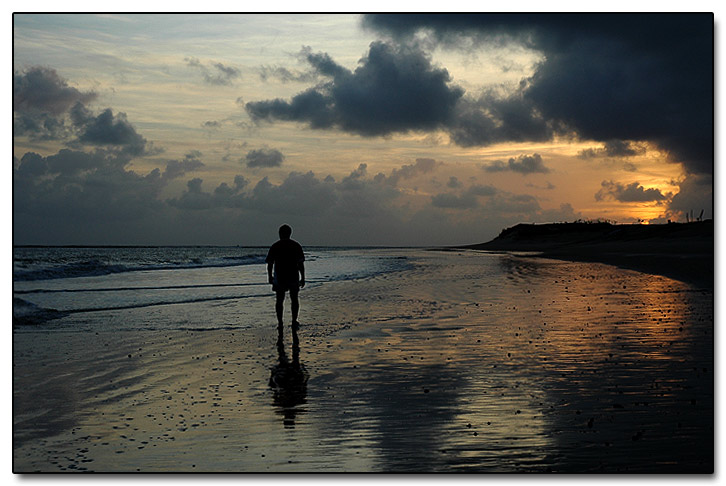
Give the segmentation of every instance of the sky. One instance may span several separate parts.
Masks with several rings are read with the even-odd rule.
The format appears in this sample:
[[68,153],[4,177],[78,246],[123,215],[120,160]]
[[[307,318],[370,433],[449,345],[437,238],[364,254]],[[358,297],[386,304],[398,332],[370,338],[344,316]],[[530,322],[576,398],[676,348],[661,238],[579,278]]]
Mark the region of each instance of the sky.
[[686,213],[712,219],[714,176],[714,17],[710,14],[272,14],[115,14],[13,14],[13,243],[64,245],[269,245],[283,222],[293,226],[293,237],[305,245],[455,245],[485,242],[514,224],[593,220],[633,223],[686,222]]

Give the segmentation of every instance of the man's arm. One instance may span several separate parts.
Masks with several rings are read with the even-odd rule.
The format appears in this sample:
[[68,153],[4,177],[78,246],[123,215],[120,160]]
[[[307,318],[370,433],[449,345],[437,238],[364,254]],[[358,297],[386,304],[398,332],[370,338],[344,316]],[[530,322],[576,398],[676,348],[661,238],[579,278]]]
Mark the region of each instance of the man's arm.
[[298,263],[298,270],[300,274],[300,286],[301,288],[305,286],[305,271],[304,264],[302,261]]
[[268,282],[271,284],[273,284],[273,262],[268,262],[267,267],[268,278]]

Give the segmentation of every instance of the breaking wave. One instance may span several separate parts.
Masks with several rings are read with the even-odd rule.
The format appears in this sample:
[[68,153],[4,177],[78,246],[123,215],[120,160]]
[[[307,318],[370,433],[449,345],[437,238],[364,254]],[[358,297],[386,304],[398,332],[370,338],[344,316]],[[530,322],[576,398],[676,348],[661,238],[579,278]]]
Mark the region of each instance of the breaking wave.
[[192,254],[188,255],[173,253],[167,257],[157,254],[145,259],[109,259],[104,255],[89,255],[77,254],[75,258],[70,258],[66,261],[56,261],[44,259],[16,258],[13,271],[14,281],[29,281],[99,276],[128,272],[153,270],[186,269],[210,267],[222,267],[260,264],[264,263],[266,254],[259,252],[235,256],[213,256],[209,257]]

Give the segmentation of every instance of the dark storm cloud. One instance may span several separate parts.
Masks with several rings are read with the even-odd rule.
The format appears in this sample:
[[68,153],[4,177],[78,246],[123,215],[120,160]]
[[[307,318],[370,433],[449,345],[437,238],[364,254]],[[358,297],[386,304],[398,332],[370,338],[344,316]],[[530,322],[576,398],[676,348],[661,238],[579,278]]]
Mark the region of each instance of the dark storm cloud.
[[368,177],[366,164],[362,164],[338,183],[330,176],[321,179],[310,171],[306,173],[291,172],[281,184],[274,184],[266,177],[262,178],[249,190],[245,190],[250,183],[240,175],[235,178],[234,188],[222,182],[212,193],[202,191],[202,180],[196,179],[188,182],[187,190],[179,198],[166,201],[172,206],[188,210],[199,210],[220,207],[233,207],[265,215],[287,215],[315,219],[334,218],[346,220],[370,219],[382,214],[390,214],[386,204],[401,195],[399,191],[387,184]]
[[205,65],[198,58],[184,58],[188,66],[200,70],[205,81],[206,82],[213,85],[231,85],[237,79],[241,77],[241,72],[236,68],[217,62],[212,62]]
[[90,171],[99,171],[103,172],[114,171],[123,168],[129,161],[128,157],[123,157],[103,151],[88,153],[66,149],[62,149],[57,154],[44,156],[31,152],[26,153],[20,160],[15,169],[14,176],[19,181],[31,184],[54,177],[61,176],[67,181],[72,181],[80,173]]
[[[415,164],[409,164],[392,170],[387,174],[380,173],[373,177],[368,172],[366,164],[361,164],[338,182],[331,176],[319,177],[312,172],[292,172],[279,184],[273,183],[266,176],[253,185],[239,175],[233,187],[223,182],[212,191],[203,189],[203,180],[194,178],[187,183],[187,190],[178,198],[168,200],[169,205],[185,211],[197,212],[219,208],[235,208],[252,218],[292,219],[306,222],[310,228],[319,228],[323,221],[328,221],[323,226],[333,228],[361,228],[386,227],[388,231],[401,231],[401,219],[409,211],[395,202],[404,194],[392,181],[398,183],[402,180],[429,173],[442,164],[430,159],[418,159]],[[430,205],[424,208],[416,217],[421,224],[436,218],[435,213],[442,209],[473,210],[485,207],[487,217],[497,217],[496,210],[510,218],[536,217],[541,211],[535,199],[530,196],[501,193],[492,186],[476,184],[459,193],[439,194],[431,198]],[[363,233],[351,231],[361,237]]]
[[99,149],[91,153],[63,149],[56,154],[45,157],[31,152],[24,154],[13,173],[14,220],[19,224],[16,228],[23,230],[22,223],[26,217],[44,218],[50,221],[60,218],[73,225],[84,224],[99,220],[126,220],[136,218],[162,206],[157,198],[165,183],[158,169],[144,176],[126,169],[131,158],[117,153]]
[[293,172],[279,185],[271,184],[266,177],[254,187],[249,202],[251,208],[274,214],[281,214],[304,215],[310,213],[319,215],[327,213],[338,202],[338,196],[334,187],[318,179],[312,172],[302,173]]
[[15,113],[13,123],[13,131],[16,136],[27,136],[33,140],[59,140],[67,138],[71,133],[71,127],[67,126],[63,119],[46,113]]
[[[450,47],[472,44],[461,39],[517,42],[544,54],[544,60],[520,90],[524,114],[533,109],[553,126],[561,124],[577,132],[582,138],[602,141],[615,140],[647,140],[670,152],[672,160],[683,162],[688,172],[711,173],[713,161],[713,41],[714,23],[712,14],[534,14],[414,14],[410,15],[369,15],[364,18],[364,25],[404,41],[423,29],[434,39]],[[468,115],[475,123],[476,133],[487,134],[486,117],[474,111]],[[473,143],[477,138],[467,134],[466,124],[463,133],[454,132],[457,143]]]
[[[113,150],[97,149],[91,152],[63,149],[56,154],[45,156],[29,152],[14,163],[13,181],[14,227],[19,238],[37,238],[43,227],[55,225],[63,232],[89,235],[89,225],[102,223],[111,226],[133,220],[138,221],[146,216],[163,210],[165,205],[159,198],[163,188],[172,180],[205,165],[198,159],[199,152],[191,152],[182,161],[169,161],[164,171],[156,168],[144,175],[128,169],[132,159],[129,154]],[[102,235],[95,235],[102,240]]]
[[82,92],[68,85],[67,81],[61,78],[54,69],[39,67],[34,67],[22,72],[15,72],[13,80],[13,110],[17,112],[27,112],[31,111],[44,112],[54,115],[59,115],[65,113],[78,102],[86,104],[94,100],[98,95],[94,92]]
[[335,78],[350,76],[350,71],[336,63],[327,53],[313,53],[311,47],[307,46],[300,51],[299,57],[308,62],[315,72],[320,75]]
[[487,145],[503,141],[548,141],[559,125],[543,118],[534,104],[519,93],[514,93],[506,97],[499,96],[492,90],[486,92],[477,99],[464,98],[464,90],[453,84],[447,71],[432,64],[430,59],[419,47],[373,42],[368,55],[360,61],[360,66],[353,72],[338,64],[326,53],[314,53],[307,47],[298,56],[310,65],[314,76],[332,79],[297,94],[288,101],[280,99],[252,102],[246,105],[247,113],[256,121],[294,121],[306,123],[313,129],[337,128],[347,132],[367,136],[381,136],[412,131],[447,130],[455,143],[461,146]]
[[86,104],[96,99],[96,94],[92,92],[83,93],[72,87],[52,69],[36,67],[14,75],[13,99],[14,103],[14,136],[27,136],[32,139],[52,139],[64,141],[67,145],[75,148],[82,145],[118,150],[128,155],[135,156],[159,152],[137,132],[124,113],[114,115],[110,107],[96,115]]
[[490,145],[499,142],[505,142],[544,141],[549,140],[556,131],[556,124],[545,119],[538,111],[534,103],[523,97],[521,93],[517,92],[504,97],[497,96],[492,91],[477,99],[463,98],[457,105],[455,114],[446,128],[452,139],[457,145],[465,147]]
[[609,199],[613,199],[622,202],[658,202],[666,200],[667,196],[663,195],[659,189],[653,188],[645,189],[639,182],[635,182],[625,185],[621,183],[617,183],[612,181],[603,181],[601,184],[602,188],[595,194],[595,199],[598,201]]
[[240,193],[249,183],[247,179],[240,175],[236,175],[234,179],[233,187],[231,187],[225,182],[221,183],[214,191],[215,196],[223,199],[228,198],[235,195]]
[[250,150],[245,157],[246,165],[251,168],[264,167],[280,167],[285,157],[279,150],[266,148]]
[[132,155],[141,155],[147,152],[148,148],[146,139],[139,134],[127,119],[125,112],[114,115],[110,108],[103,110],[99,115],[95,116],[81,104],[76,104],[71,110],[71,118],[74,124],[80,131],[77,139],[79,143],[96,146],[119,146]]
[[621,158],[644,154],[646,150],[642,147],[636,145],[628,141],[616,140],[605,141],[603,148],[591,148],[583,150],[578,153],[578,157],[585,160],[589,159],[606,157]]
[[195,178],[187,181],[187,190],[177,199],[173,199],[167,200],[167,203],[172,206],[182,209],[191,210],[200,210],[209,209],[216,206],[213,200],[213,196],[211,194],[203,192],[202,187],[203,180],[200,178]]
[[246,111],[256,123],[264,120],[271,121],[277,120],[303,122],[308,123],[311,128],[320,129],[333,127],[336,122],[336,114],[333,100],[321,93],[316,88],[311,88],[294,96],[290,102],[279,99],[256,102],[248,102],[245,106]]
[[202,187],[203,181],[201,178],[195,178],[188,181],[186,190],[180,197],[166,200],[166,202],[171,206],[184,210],[203,210],[215,208],[242,208],[249,207],[248,198],[241,192],[250,182],[242,176],[236,175],[232,187],[225,182],[218,185],[212,193],[204,192]]
[[698,216],[703,209],[704,213],[704,218],[707,219],[713,218],[713,177],[709,174],[704,174],[700,175],[690,175],[678,184],[680,190],[672,199],[669,203],[668,208],[672,212],[681,214],[681,220],[685,219],[684,213],[693,212],[694,216]]
[[68,137],[73,127],[66,125],[65,116],[72,107],[78,103],[85,104],[95,100],[98,95],[94,92],[82,92],[71,86],[52,69],[41,67],[34,67],[27,70],[14,73],[13,80],[13,95],[14,131],[15,135],[25,135],[35,139],[62,139]]
[[351,71],[336,63],[328,54],[307,52],[303,55],[316,73],[329,79],[327,82],[299,93],[289,101],[278,99],[246,103],[246,110],[256,122],[280,120],[306,123],[312,128],[336,128],[363,136],[377,136],[413,130],[430,130],[438,128],[448,123],[452,116],[457,102],[463,94],[463,89],[449,84],[451,80],[448,71],[433,66],[429,57],[420,49],[404,46],[395,46],[380,42],[373,42],[367,56],[361,59],[357,68]]
[[526,175],[534,173],[547,173],[551,170],[545,166],[540,155],[536,153],[531,155],[521,155],[516,158],[510,158],[507,163],[500,160],[494,162],[488,165],[483,167],[485,171],[492,172],[511,171]]

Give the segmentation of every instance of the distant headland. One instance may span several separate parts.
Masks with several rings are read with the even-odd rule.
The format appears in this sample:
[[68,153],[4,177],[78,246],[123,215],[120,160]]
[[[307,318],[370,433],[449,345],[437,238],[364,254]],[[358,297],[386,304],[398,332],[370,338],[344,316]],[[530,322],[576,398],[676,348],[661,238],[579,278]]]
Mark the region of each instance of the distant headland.
[[494,251],[515,251],[538,252],[538,256],[565,260],[600,262],[645,272],[667,276],[699,286],[713,288],[714,278],[714,230],[713,219],[686,223],[674,223],[650,225],[636,224],[614,224],[607,222],[593,222],[581,221],[569,223],[521,224],[502,230],[498,236],[489,242],[459,247],[468,249]]

